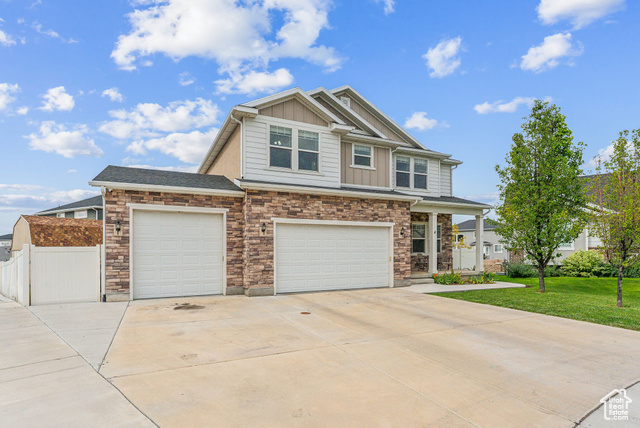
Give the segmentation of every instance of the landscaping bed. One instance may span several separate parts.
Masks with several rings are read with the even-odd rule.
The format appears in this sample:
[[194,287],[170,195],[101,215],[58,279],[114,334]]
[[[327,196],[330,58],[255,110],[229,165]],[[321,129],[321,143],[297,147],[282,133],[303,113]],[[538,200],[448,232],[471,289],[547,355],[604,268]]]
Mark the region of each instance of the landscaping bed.
[[558,277],[545,279],[546,293],[538,293],[538,278],[517,278],[501,277],[500,281],[526,284],[527,288],[518,288],[483,290],[452,293],[437,293],[436,295],[448,298],[457,299],[567,318],[640,331],[640,279],[632,278],[625,278],[623,283],[624,305],[621,309],[616,306],[616,278],[592,278]]

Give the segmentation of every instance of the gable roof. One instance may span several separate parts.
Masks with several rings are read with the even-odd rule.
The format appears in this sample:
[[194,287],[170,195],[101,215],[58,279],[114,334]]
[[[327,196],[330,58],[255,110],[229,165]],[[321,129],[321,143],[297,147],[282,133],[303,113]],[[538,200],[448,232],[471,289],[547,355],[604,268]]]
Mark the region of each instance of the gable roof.
[[349,85],[345,85],[329,91],[337,97],[345,93],[354,99],[382,121],[386,125],[399,135],[404,138],[406,142],[420,149],[425,149],[427,148],[388,116]]
[[100,195],[93,197],[74,202],[64,205],[59,206],[55,208],[51,208],[37,213],[39,215],[56,212],[67,211],[73,210],[81,208],[96,208],[94,207],[102,208],[103,204],[102,197],[103,196]]
[[95,246],[103,243],[103,222],[99,220],[76,219],[39,216],[24,215],[20,216],[29,224],[29,231],[31,239],[31,244],[40,247],[74,247]]
[[[457,224],[459,231],[475,231],[475,226],[476,220],[472,219]],[[488,231],[496,229],[498,223],[494,220],[489,218],[484,218],[483,226],[483,230]]]
[[231,196],[240,196],[244,195],[241,189],[224,176],[148,169],[124,167],[109,165],[92,180],[89,184],[93,186],[102,186],[112,188],[130,189],[132,190],[145,188],[158,191],[185,192],[194,192],[197,188],[199,193],[208,193],[201,191],[210,191],[209,193],[227,193]]

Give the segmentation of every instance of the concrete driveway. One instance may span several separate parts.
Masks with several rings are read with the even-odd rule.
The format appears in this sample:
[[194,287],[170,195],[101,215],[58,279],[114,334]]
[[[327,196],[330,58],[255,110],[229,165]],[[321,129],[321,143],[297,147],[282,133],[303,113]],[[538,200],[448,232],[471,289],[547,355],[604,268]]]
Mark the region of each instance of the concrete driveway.
[[161,426],[467,426],[570,427],[600,403],[599,399],[615,388],[625,387],[640,379],[640,333],[581,322],[414,293],[398,289],[384,289],[253,298],[237,296],[137,301],[130,304],[100,372],[148,417]]

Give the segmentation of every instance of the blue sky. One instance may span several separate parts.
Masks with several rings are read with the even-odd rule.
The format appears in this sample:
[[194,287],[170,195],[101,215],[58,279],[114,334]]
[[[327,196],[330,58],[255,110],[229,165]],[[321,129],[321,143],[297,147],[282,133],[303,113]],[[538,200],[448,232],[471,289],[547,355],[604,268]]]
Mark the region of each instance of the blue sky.
[[493,165],[501,162],[533,98],[549,98],[561,107],[577,140],[586,142],[585,167],[593,156],[605,150],[621,129],[639,128],[640,3],[622,0],[453,1],[363,0],[351,1],[307,0],[112,0],[106,1],[0,0],[0,124],[2,147],[0,185],[0,234],[8,233],[19,216],[95,194],[86,183],[108,164],[149,166],[193,171],[231,106],[296,85],[306,90],[321,86],[332,88],[348,83],[411,132],[428,148],[448,153],[465,162],[454,172],[454,194],[494,203],[497,179]]

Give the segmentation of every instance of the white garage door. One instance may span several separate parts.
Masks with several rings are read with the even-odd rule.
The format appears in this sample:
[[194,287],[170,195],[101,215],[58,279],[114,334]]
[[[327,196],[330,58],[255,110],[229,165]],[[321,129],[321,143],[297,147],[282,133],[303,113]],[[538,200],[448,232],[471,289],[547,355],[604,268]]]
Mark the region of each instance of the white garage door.
[[289,224],[281,223],[276,225],[275,259],[276,293],[380,287],[390,286],[390,227]]
[[132,236],[133,299],[167,297],[221,294],[223,290],[223,248],[224,238],[223,215],[195,213],[134,210]]

